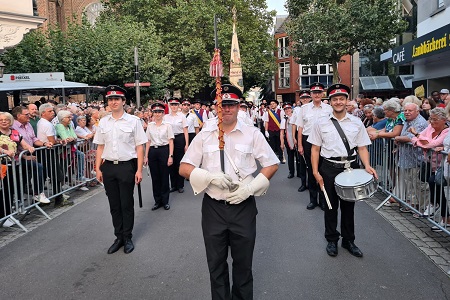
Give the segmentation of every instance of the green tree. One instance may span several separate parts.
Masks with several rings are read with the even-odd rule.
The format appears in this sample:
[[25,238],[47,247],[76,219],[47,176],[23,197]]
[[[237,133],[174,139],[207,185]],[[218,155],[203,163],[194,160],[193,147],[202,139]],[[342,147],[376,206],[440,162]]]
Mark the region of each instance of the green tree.
[[199,0],[107,0],[110,11],[122,15],[132,16],[135,20],[142,23],[151,21],[154,25],[162,40],[163,53],[170,61],[173,68],[166,86],[171,89],[181,89],[184,96],[191,96],[206,86],[212,86],[213,81],[209,74],[209,66],[214,49],[214,13],[220,16],[218,27],[218,39],[224,65],[224,73],[226,77],[230,56],[232,29],[232,7],[236,6],[238,14],[237,27],[240,46],[245,86],[262,85],[272,73],[275,67],[272,51],[274,47],[273,39],[269,33],[275,12],[268,12],[265,0],[252,0],[248,1],[240,0],[209,1]]
[[356,52],[363,50],[367,52],[378,51],[391,48],[391,40],[406,29],[397,0],[287,0],[287,6],[290,16],[287,22],[287,31],[291,41],[293,55],[299,63],[308,64],[331,63],[334,71],[333,82],[337,83],[339,77],[337,65],[345,55],[352,55]]
[[162,55],[161,40],[154,27],[150,22],[145,24],[134,21],[129,18],[104,17],[93,26],[86,22],[70,24],[65,33],[56,27],[45,31],[33,31],[26,35],[20,44],[4,53],[1,59],[7,66],[7,71],[16,73],[35,72],[64,72],[66,80],[83,82],[93,85],[121,84],[134,81],[134,45],[139,48],[140,61],[141,81],[150,81],[153,85],[146,91],[153,96],[160,96],[172,67],[168,59]]

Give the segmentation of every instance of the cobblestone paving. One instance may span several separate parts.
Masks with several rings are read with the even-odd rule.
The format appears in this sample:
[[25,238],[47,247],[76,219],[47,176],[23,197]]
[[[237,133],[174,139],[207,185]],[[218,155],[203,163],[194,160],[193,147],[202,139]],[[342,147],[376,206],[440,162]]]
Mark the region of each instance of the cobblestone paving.
[[[433,225],[430,222],[423,218],[419,219],[414,218],[411,213],[401,213],[399,210],[399,206],[393,205],[392,207],[384,206],[377,211],[381,216],[385,219],[395,228],[401,233],[413,244],[423,252],[436,265],[450,277],[450,236],[441,232],[434,232],[430,229]],[[375,196],[368,200],[366,200],[366,203],[375,209],[387,196],[379,191]]]
[[[49,204],[41,207],[52,219],[62,214],[77,205],[81,203],[100,192],[104,190],[102,186],[99,185],[94,187],[89,187],[89,191],[82,191],[78,190],[67,192],[70,196],[70,200],[74,202],[74,205],[70,206],[66,206],[59,208],[54,208],[53,201]],[[32,209],[29,214],[20,214],[15,216],[29,232],[41,225],[51,220],[49,220],[36,209]],[[13,226],[8,228],[0,227],[0,248],[1,248],[27,233],[17,226]]]

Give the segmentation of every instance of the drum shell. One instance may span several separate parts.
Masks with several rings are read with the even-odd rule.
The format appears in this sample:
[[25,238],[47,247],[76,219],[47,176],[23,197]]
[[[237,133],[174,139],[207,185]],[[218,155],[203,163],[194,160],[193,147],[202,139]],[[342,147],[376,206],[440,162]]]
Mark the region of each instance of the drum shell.
[[[355,202],[360,201],[364,199],[369,198],[374,195],[377,190],[377,184],[373,177],[364,183],[356,184],[353,186],[348,186],[340,184],[335,181],[335,189],[338,196],[343,200],[351,202]],[[358,174],[352,174],[351,175],[352,171],[345,171],[339,175],[347,176],[356,175]],[[357,170],[360,171],[365,171],[363,170]]]

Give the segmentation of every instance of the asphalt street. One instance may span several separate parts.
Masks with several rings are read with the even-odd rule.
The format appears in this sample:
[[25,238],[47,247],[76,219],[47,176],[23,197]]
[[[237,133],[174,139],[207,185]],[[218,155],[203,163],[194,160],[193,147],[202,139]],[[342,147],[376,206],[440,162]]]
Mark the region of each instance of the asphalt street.
[[[105,193],[101,191],[96,195],[12,242],[0,249],[0,299],[210,299],[209,278],[200,224],[202,196],[194,196],[188,181],[185,194],[172,193],[170,198],[171,210],[150,211],[153,204],[151,182],[147,175],[143,182],[144,207],[139,209],[136,202],[136,213],[134,235],[135,251],[127,255],[122,250],[112,255],[105,254],[114,239],[112,224]],[[364,253],[364,258],[353,257],[344,249],[339,246],[339,255],[335,258],[327,256],[325,248],[323,212],[319,209],[307,212],[308,192],[298,193],[300,178],[287,179],[287,165],[282,165],[272,181],[268,194],[258,198],[257,239],[254,254],[254,299],[450,299],[450,278],[365,202],[356,203],[356,243]]]

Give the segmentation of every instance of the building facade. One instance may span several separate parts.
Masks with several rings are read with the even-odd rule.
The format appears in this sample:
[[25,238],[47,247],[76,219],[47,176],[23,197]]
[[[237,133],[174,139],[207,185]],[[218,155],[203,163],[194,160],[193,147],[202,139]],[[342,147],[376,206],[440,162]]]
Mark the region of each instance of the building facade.
[[[299,91],[303,89],[309,89],[310,84],[317,82],[321,82],[326,87],[333,85],[333,73],[334,71],[330,63],[324,62],[317,65],[304,65],[296,63],[295,58],[291,56],[290,51],[289,38],[283,25],[288,16],[277,16],[274,34],[275,46],[276,48],[275,55],[277,67],[277,71],[275,74],[273,83],[274,91],[278,101],[289,102],[295,102],[299,97]],[[353,88],[352,78],[358,75],[353,72],[352,64],[354,59],[350,56],[346,56],[342,58],[342,62],[338,64],[340,82]],[[356,94],[351,96],[356,97]]]

